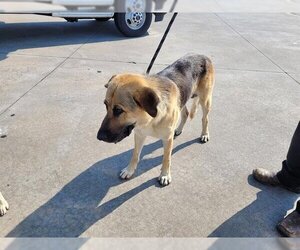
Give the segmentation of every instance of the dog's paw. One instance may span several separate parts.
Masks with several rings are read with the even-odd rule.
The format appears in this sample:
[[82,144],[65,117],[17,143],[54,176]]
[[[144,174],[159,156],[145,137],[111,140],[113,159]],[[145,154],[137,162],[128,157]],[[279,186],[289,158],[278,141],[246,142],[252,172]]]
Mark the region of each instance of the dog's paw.
[[3,216],[5,213],[6,215],[6,213],[9,208],[9,206],[6,200],[1,200],[0,203],[0,216]]
[[175,139],[182,134],[182,131],[175,130],[174,136],[174,140]]
[[200,139],[200,143],[205,143],[209,141],[210,139],[209,134],[203,134],[205,135],[201,135]]
[[126,168],[122,170],[120,174],[120,178],[124,180],[129,179],[133,176],[134,172],[135,171],[129,171],[128,168]]
[[158,180],[160,184],[160,185],[165,186],[167,186],[171,183],[172,179],[170,174],[165,175],[161,174],[158,178]]

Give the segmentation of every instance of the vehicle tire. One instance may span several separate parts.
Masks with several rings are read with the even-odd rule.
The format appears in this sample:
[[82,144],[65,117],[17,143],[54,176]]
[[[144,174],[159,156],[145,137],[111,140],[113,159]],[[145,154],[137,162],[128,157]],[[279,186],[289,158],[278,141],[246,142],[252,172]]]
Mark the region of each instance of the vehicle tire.
[[151,25],[152,21],[152,12],[139,12],[138,7],[134,6],[130,6],[130,4],[137,4],[142,5],[144,10],[151,10],[152,1],[146,0],[129,1],[127,0],[122,2],[123,6],[125,1],[126,7],[119,5],[117,10],[127,10],[131,12],[123,12],[119,13],[119,12],[114,14],[114,18],[115,24],[118,30],[124,35],[128,37],[138,37],[144,35],[148,30]]

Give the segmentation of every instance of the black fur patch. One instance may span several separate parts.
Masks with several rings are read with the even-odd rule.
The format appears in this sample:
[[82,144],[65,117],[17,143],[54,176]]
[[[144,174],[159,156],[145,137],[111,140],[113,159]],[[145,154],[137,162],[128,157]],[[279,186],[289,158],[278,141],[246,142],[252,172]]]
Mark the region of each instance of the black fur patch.
[[159,76],[163,76],[168,78],[172,80],[176,84],[180,91],[181,103],[181,107],[185,106],[189,98],[191,97],[192,93],[193,84],[199,80],[199,78],[203,77],[206,72],[207,64],[210,60],[206,56],[195,54],[188,54],[181,58],[157,74]]
[[186,74],[191,68],[191,63],[188,61],[177,61],[174,66],[175,66],[175,69],[181,74],[185,76],[186,76]]

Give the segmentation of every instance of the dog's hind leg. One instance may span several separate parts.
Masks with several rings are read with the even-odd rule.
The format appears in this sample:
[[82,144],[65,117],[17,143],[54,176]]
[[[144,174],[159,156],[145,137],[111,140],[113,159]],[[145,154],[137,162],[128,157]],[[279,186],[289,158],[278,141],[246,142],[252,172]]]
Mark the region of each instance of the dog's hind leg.
[[137,167],[137,165],[139,161],[141,151],[146,137],[135,133],[134,135],[135,145],[132,157],[130,163],[126,168],[121,171],[120,176],[121,179],[127,179],[131,178],[135,171]]
[[208,142],[210,138],[209,136],[209,132],[208,128],[209,120],[208,115],[210,111],[212,102],[212,96],[210,95],[205,98],[201,98],[200,96],[200,103],[202,107],[203,116],[202,119],[202,131],[200,139],[200,142],[204,143]]
[[184,106],[181,111],[181,121],[178,127],[175,131],[175,133],[174,138],[175,138],[180,135],[181,135],[182,132],[187,120],[189,116],[189,114],[188,110],[186,106]]
[[199,97],[197,95],[193,98],[193,102],[190,112],[190,117],[192,120],[195,116],[198,110],[199,101]]
[[202,122],[202,131],[200,139],[200,142],[204,143],[208,142],[210,138],[209,135],[208,124],[209,126],[209,120],[208,115],[211,109],[212,101],[212,95],[214,84],[214,70],[212,66],[211,66],[208,71],[208,72],[204,78],[200,80],[198,89],[199,91],[199,103],[201,104],[203,113]]

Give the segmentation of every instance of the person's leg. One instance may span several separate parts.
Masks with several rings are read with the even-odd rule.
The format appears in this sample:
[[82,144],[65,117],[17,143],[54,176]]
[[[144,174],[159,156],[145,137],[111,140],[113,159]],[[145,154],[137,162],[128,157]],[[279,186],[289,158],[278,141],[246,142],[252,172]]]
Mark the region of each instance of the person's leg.
[[[282,169],[278,173],[269,171],[264,169],[256,169],[253,171],[253,175],[256,180],[264,184],[276,185],[280,185],[285,188],[293,192],[300,193],[300,121],[292,139],[287,156],[287,158],[282,164]],[[300,201],[298,201],[296,209],[282,220],[277,226],[278,231],[285,236],[290,237],[300,237]]]
[[280,183],[289,188],[296,189],[299,193],[300,191],[300,121],[291,142],[289,150],[287,156],[287,160],[283,162],[281,171],[277,173],[277,176],[280,182]]
[[300,121],[291,142],[289,150],[287,155],[287,159],[282,164],[282,170],[277,173],[273,172],[261,168],[253,170],[253,175],[256,180],[264,184],[275,185],[281,185],[289,190],[293,192],[300,193],[300,136]]

